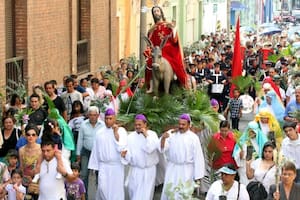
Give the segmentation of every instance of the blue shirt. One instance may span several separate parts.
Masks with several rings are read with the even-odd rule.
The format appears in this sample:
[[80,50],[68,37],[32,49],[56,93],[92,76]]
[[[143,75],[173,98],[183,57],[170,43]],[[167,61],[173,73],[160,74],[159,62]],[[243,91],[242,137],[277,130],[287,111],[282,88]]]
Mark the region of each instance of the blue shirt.
[[79,85],[75,88],[78,92],[83,93],[87,92],[85,91],[87,90],[83,87]]
[[291,115],[291,113],[297,111],[295,110],[300,110],[300,103],[298,103],[297,104],[296,99],[294,99],[290,101],[286,107],[284,117],[291,117],[290,113]]
[[81,128],[80,126],[77,143],[76,155],[80,155],[81,153],[82,148],[84,148],[90,151],[91,151],[95,140],[95,138],[97,131],[105,125],[103,121],[98,120],[94,127],[91,124],[89,120],[89,118],[81,123]]
[[[25,137],[23,136],[21,136],[18,141],[16,145],[16,150],[20,150],[19,149],[24,146],[28,143]],[[41,138],[38,137],[36,141],[36,143],[41,144]]]

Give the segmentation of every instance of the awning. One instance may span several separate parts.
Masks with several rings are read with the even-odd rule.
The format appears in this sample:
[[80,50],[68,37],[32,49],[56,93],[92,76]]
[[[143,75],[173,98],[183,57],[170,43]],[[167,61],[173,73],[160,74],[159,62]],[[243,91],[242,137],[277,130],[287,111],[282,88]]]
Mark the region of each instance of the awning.
[[236,11],[247,9],[247,6],[245,5],[239,1],[231,1],[231,10]]

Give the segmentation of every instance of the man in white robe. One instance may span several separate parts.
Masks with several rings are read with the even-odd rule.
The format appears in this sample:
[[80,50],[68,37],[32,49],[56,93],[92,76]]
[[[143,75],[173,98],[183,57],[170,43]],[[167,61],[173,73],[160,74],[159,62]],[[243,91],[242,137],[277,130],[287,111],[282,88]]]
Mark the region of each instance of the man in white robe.
[[125,129],[115,124],[116,120],[115,111],[110,108],[105,111],[105,127],[101,128],[97,133],[94,144],[92,149],[88,167],[90,169],[98,171],[98,185],[96,197],[97,200],[124,200],[124,166],[121,162],[121,153],[125,148],[127,144],[127,133]]
[[147,129],[147,120],[145,116],[141,114],[137,114],[135,118],[135,132],[131,133],[128,137],[128,145],[125,151],[124,150],[121,154],[124,159],[124,164],[129,164],[130,166],[129,173],[127,178],[128,188],[128,192],[130,200],[152,200],[154,192],[155,185],[156,171],[156,166],[159,161],[158,152],[157,148],[159,143],[158,135],[153,131]]
[[172,185],[171,190],[173,191],[174,189],[180,182],[183,183],[200,179],[204,176],[204,171],[205,169],[203,153],[201,147],[200,141],[197,135],[189,129],[190,127],[191,119],[188,114],[182,114],[179,119],[178,129],[166,132],[162,136],[160,142],[160,151],[165,153],[167,161],[167,166],[164,184],[162,193],[161,200],[168,200],[168,197],[166,195],[166,189],[171,182]]

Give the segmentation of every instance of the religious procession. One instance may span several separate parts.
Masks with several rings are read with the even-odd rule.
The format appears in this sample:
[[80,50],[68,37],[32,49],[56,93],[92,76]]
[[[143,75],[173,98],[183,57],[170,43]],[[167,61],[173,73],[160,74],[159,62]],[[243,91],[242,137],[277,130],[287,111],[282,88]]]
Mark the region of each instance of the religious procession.
[[[200,40],[187,47],[182,48],[175,21],[168,22],[161,6],[154,4],[150,11],[154,22],[142,40],[146,45],[142,53],[145,59],[145,64],[141,66],[123,57],[116,67],[83,76],[79,74],[69,74],[64,76],[60,86],[60,80],[53,79],[34,84],[27,90],[22,77],[8,81],[6,101],[2,102],[0,145],[0,199],[7,200],[154,200],[190,200],[194,199],[219,200],[298,200],[300,196],[300,28],[296,19],[276,19],[274,23],[262,25],[257,29],[241,26],[239,15],[232,31],[221,30],[200,36]],[[233,8],[244,10],[243,6]]]

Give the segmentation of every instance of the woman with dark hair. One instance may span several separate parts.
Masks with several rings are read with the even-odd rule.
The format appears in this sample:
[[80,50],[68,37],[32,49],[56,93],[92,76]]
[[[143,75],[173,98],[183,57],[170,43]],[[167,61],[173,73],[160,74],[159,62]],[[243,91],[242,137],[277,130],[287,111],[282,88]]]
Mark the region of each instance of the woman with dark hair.
[[254,160],[247,161],[246,166],[246,172],[248,179],[253,179],[254,177],[255,181],[257,181],[261,182],[265,188],[268,193],[270,186],[270,185],[275,184],[275,178],[276,168],[275,163],[273,157],[273,152],[275,148],[275,147],[272,142],[269,141],[264,144],[262,153],[261,158],[259,158],[253,161]]
[[283,165],[282,169],[281,178],[281,183],[279,183],[278,190],[275,184],[270,186],[270,191],[269,193],[268,200],[298,200],[300,196],[300,185],[299,183],[295,183],[294,181],[296,177],[296,167],[294,163],[290,161],[288,161]]
[[214,134],[208,146],[208,152],[209,156],[212,161],[212,168],[216,170],[217,170],[226,164],[233,164],[237,169],[237,166],[235,161],[232,155],[233,153],[234,147],[236,143],[234,136],[232,131],[230,131],[230,123],[226,120],[220,122],[220,131]]
[[[56,94],[55,91],[55,85],[51,82],[49,81],[44,83],[44,88],[46,92],[49,96],[50,98],[53,102],[55,106],[55,108],[57,108],[61,116],[67,121],[67,111],[64,103],[61,97]],[[49,108],[48,102],[47,105],[45,109],[48,110]]]
[[[23,172],[23,184],[26,188],[32,181],[32,179],[35,173],[36,173],[36,169],[39,158],[41,158],[42,154],[41,148],[39,143],[38,145],[36,142],[38,137],[39,129],[35,126],[31,125],[27,125],[25,131],[25,135],[27,142],[27,144],[19,149],[19,154],[20,168]],[[31,194],[33,200],[34,199],[38,199],[37,195]]]
[[9,149],[15,149],[16,145],[18,140],[21,135],[21,131],[19,129],[15,128],[15,124],[16,120],[11,116],[7,116],[3,118],[2,123],[3,124],[2,135],[3,142],[0,146],[0,160],[2,160],[6,155]]
[[79,101],[74,101],[72,105],[71,118],[71,119],[68,124],[72,131],[74,137],[74,141],[76,145],[77,143],[78,135],[81,124],[85,119],[84,113],[84,109],[82,103]]
[[258,156],[256,157],[261,157],[262,155],[264,144],[269,140],[261,130],[257,122],[253,121],[252,121],[248,123],[248,125],[239,139],[239,143],[235,145],[233,156],[239,168],[237,170],[240,177],[240,182],[246,185],[250,182],[249,181],[246,174],[246,161],[253,158],[252,157],[253,153],[254,153]]
[[17,112],[18,114],[18,111],[23,109],[24,107],[25,109],[25,105],[21,104],[23,103],[23,101],[18,94],[12,94],[11,99],[10,97],[10,101],[5,107],[5,111],[4,116],[14,116]]

